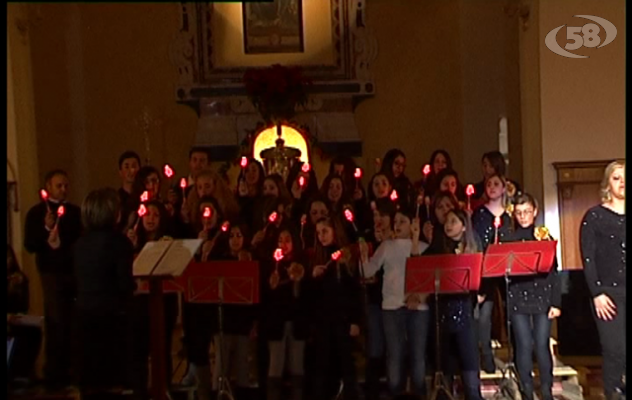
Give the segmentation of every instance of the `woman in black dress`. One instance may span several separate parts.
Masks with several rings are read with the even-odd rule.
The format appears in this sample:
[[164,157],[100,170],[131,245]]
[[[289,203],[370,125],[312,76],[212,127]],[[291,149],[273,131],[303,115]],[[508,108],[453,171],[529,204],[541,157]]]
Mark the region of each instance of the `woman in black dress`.
[[615,161],[607,166],[601,185],[601,204],[588,210],[583,219],[580,232],[581,251],[585,277],[591,294],[593,296],[591,308],[597,325],[603,354],[603,380],[606,399],[612,399],[617,388],[621,388],[625,373],[626,353],[626,272],[625,161]]

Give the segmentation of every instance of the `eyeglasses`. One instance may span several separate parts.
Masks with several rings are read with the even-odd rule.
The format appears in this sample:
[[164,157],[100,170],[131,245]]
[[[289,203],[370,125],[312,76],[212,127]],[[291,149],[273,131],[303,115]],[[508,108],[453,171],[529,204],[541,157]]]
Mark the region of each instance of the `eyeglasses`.
[[515,211],[514,214],[518,217],[529,216],[534,214],[534,210],[526,210],[524,211]]

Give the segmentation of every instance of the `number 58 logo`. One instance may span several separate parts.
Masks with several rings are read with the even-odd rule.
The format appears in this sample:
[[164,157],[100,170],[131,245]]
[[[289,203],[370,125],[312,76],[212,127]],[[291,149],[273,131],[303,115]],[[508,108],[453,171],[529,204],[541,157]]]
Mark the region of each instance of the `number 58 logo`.
[[606,33],[606,37],[602,44],[601,39],[599,35],[600,29],[599,25],[592,23],[588,23],[581,27],[567,27],[567,40],[572,40],[574,43],[567,43],[564,49],[559,46],[556,39],[557,34],[565,25],[559,26],[548,33],[545,39],[545,44],[550,50],[559,55],[570,58],[589,58],[589,57],[572,53],[565,50],[576,50],[582,47],[593,48],[601,48],[612,42],[616,38],[617,30],[615,26],[606,19],[594,16],[586,15],[576,15],[573,17],[584,18],[596,22],[602,26]]

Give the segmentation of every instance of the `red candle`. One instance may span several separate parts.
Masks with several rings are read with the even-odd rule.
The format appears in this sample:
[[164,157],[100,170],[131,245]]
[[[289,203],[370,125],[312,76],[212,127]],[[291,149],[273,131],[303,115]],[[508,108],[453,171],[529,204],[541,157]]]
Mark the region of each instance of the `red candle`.
[[495,236],[495,240],[494,243],[497,244],[498,244],[499,239],[498,234],[498,230],[501,225],[501,218],[497,216],[497,217],[494,218]]
[[58,209],[57,210],[57,215],[58,217],[54,227],[54,229],[57,228],[58,225],[62,216],[65,214],[65,209],[64,205],[59,205]]
[[429,164],[425,164],[422,170],[422,172],[424,176],[424,181],[427,181],[427,178],[431,171],[431,166]]
[[42,200],[46,205],[48,211],[50,212],[50,206],[48,202],[49,195],[47,191],[45,189],[41,189],[40,192],[40,196]]
[[149,193],[148,191],[144,191],[141,195],[140,197],[140,201],[143,202],[147,202],[149,199]]
[[181,178],[180,182],[180,186],[182,191],[183,199],[183,203],[184,203],[186,196],[185,191],[187,186],[187,182],[186,178]]
[[358,167],[358,168],[355,169],[354,176],[356,179],[356,188],[360,187],[359,186],[360,180],[362,177],[362,169]]
[[279,262],[285,257],[281,248],[277,248],[274,252],[273,256],[276,261],[276,265],[275,270],[277,274],[279,270]]
[[300,176],[298,180],[299,185],[301,189],[303,189],[305,185],[305,177],[301,176]]
[[471,197],[475,192],[474,186],[472,184],[468,184],[466,188],[466,193],[468,202],[467,207],[468,205],[468,210],[471,210]]
[[356,225],[354,221],[354,216],[351,210],[349,209],[345,209],[344,212],[345,217],[352,225],[356,233],[358,232],[357,226]]
[[137,212],[139,218],[137,220],[135,224],[134,229],[135,231],[137,228],[139,223],[144,215],[146,215],[147,211],[147,209],[145,205],[143,204],[141,204]]
[[304,163],[301,168],[301,169],[304,173],[308,173],[311,169],[311,167],[309,163]]
[[169,164],[165,164],[163,168],[164,175],[169,179],[171,179],[174,174],[174,170],[172,168]]
[[222,224],[221,229],[222,232],[226,232],[228,231],[230,227],[230,223],[227,221],[226,221]]

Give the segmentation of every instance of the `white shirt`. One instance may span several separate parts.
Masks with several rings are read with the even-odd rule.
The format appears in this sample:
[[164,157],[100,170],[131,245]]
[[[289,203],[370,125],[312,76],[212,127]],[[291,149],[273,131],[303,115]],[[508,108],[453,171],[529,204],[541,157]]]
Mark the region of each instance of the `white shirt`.
[[[366,265],[362,265],[366,277],[372,277],[383,265],[384,271],[382,294],[382,310],[395,310],[405,306],[405,289],[406,261],[411,255],[412,239],[394,239],[382,242],[372,257]],[[428,295],[421,295],[422,301],[416,310],[427,310],[428,306],[425,300]],[[419,244],[421,254],[429,246],[421,241]]]

